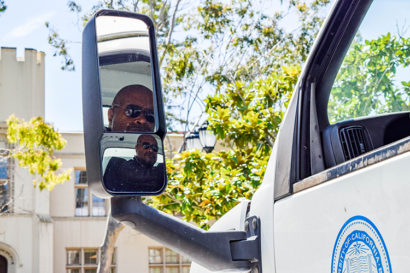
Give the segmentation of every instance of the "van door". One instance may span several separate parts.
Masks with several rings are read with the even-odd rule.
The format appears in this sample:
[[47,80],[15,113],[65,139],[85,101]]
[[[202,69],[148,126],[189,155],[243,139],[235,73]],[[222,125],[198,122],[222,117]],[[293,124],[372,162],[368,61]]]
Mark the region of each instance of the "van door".
[[298,146],[293,161],[295,177],[290,183],[289,194],[277,197],[274,205],[274,232],[275,264],[277,272],[393,272],[406,272],[410,266],[410,197],[410,93],[410,41],[408,29],[410,2],[397,0],[389,1],[375,0],[370,6],[370,1],[338,1],[319,40],[316,44],[303,73],[296,126]]

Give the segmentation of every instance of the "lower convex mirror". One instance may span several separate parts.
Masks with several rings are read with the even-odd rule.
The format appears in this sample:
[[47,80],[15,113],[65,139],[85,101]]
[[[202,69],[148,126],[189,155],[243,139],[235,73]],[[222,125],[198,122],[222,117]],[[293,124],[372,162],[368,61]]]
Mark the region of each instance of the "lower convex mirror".
[[[110,147],[103,151],[103,160],[102,164],[103,176],[103,183],[107,192],[114,194],[156,194],[162,191],[166,184],[166,174],[163,148],[161,139],[157,136],[152,134],[143,134],[139,135],[134,135],[118,136],[120,142],[125,147],[114,148]],[[112,141],[115,136],[110,136],[111,138],[102,142]]]

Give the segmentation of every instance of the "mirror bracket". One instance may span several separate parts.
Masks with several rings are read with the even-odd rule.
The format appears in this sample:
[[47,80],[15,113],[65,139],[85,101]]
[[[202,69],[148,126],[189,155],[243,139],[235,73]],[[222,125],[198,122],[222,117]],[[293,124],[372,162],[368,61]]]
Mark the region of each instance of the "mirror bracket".
[[256,217],[249,217],[246,221],[245,226],[248,226],[247,231],[229,231],[219,232],[205,231],[181,220],[174,216],[169,215],[148,206],[143,203],[140,197],[125,197],[120,196],[111,198],[111,215],[117,220],[146,235],[204,267],[212,271],[229,270],[242,270],[247,272],[251,269],[255,268],[261,273],[260,228],[260,220]]

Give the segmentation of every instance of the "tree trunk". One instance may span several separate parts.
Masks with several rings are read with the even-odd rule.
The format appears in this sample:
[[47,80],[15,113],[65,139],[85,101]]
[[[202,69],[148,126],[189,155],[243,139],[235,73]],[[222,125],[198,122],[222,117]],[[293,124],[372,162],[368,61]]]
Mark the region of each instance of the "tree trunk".
[[101,247],[101,255],[98,266],[97,273],[111,273],[110,267],[111,267],[114,250],[116,241],[120,232],[125,226],[116,220],[112,217],[110,212],[107,218],[107,222],[105,238],[103,243]]

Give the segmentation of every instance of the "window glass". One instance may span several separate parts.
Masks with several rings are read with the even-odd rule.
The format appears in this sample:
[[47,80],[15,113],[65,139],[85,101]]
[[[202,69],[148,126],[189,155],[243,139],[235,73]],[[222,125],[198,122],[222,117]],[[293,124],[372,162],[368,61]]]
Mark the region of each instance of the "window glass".
[[80,263],[80,250],[67,250],[67,264],[70,265],[79,265]]
[[342,63],[331,91],[328,106],[328,115],[330,123],[335,123],[343,120],[366,116],[371,116],[391,112],[410,111],[410,40],[409,36],[410,32],[409,26],[410,18],[410,1],[394,0],[389,1],[375,0],[363,21]]
[[76,178],[75,183],[78,184],[87,184],[87,182],[86,171],[78,170],[76,170],[75,173]]
[[[7,212],[9,208],[10,189],[9,188],[9,158],[0,156],[0,213],[5,212]],[[7,149],[7,145],[5,141],[6,140],[0,139],[0,150]]]
[[106,207],[105,200],[94,195],[88,190],[86,171],[82,170],[75,170],[75,192],[76,196],[75,215],[78,216],[96,216],[98,217],[106,215]]
[[84,264],[90,265],[91,264],[97,264],[97,250],[84,250]]
[[6,157],[0,157],[0,179],[6,179],[10,178],[8,176],[8,158]]
[[178,257],[179,255],[173,251],[169,249],[166,249],[165,254],[166,263],[170,263],[173,264],[178,263]]
[[75,215],[78,216],[87,216],[89,215],[88,210],[88,188],[77,188],[76,191],[76,204]]
[[162,263],[162,250],[160,249],[149,249],[149,263],[151,264]]
[[162,273],[162,267],[151,267],[149,270],[150,273]]
[[181,256],[181,262],[186,264],[187,262],[189,264],[191,261],[187,258],[181,255],[180,258]]
[[92,216],[105,216],[105,200],[94,195],[92,195]]
[[[93,273],[97,272],[98,260],[100,256],[100,250],[97,248],[79,248],[77,249],[67,249],[66,252],[67,259],[66,266],[66,273]],[[116,249],[114,249],[113,259],[111,267],[111,273],[116,273]]]
[[190,266],[183,266],[182,269],[182,273],[190,273]]
[[166,269],[166,273],[180,273],[179,268],[177,267],[167,267]]
[[8,210],[9,196],[9,185],[8,180],[0,180],[0,212],[5,212]]
[[[189,273],[191,261],[188,259],[171,250],[164,247],[159,248],[155,247],[153,248],[149,248],[149,273]],[[164,258],[162,257],[164,253]]]

